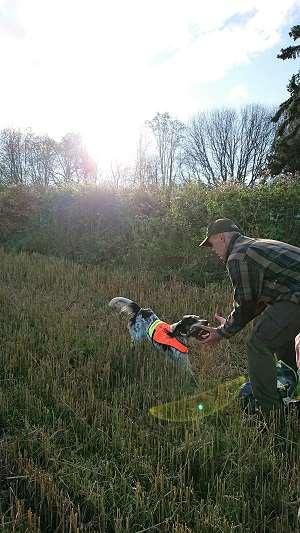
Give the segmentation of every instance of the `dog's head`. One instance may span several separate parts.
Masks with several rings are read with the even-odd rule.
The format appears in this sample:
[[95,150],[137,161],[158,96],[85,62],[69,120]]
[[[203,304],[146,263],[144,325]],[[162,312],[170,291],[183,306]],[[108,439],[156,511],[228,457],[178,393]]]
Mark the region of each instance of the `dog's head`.
[[194,337],[200,339],[202,339],[208,336],[208,332],[201,327],[208,325],[208,320],[202,319],[196,315],[185,315],[180,321],[171,325],[172,333],[171,335],[175,337],[183,336],[188,337]]

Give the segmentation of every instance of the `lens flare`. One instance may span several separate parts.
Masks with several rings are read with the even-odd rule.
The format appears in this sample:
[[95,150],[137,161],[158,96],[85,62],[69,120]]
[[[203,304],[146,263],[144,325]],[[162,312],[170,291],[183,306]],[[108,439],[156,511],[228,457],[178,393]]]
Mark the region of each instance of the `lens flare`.
[[243,375],[223,383],[209,390],[200,392],[195,395],[176,401],[152,407],[149,411],[151,415],[159,419],[172,422],[182,422],[199,421],[207,416],[221,411],[233,402],[238,396],[241,385],[245,383],[246,379]]

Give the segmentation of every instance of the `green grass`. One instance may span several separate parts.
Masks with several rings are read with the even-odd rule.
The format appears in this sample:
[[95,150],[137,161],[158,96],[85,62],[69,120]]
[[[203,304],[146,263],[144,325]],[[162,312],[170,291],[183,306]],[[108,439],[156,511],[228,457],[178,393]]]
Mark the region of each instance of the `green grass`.
[[[0,448],[0,503],[1,531],[136,533],[140,531],[180,533],[198,532],[243,533],[265,532],[296,533],[299,505],[299,438],[297,421],[292,418],[287,432],[281,435],[260,425],[242,422],[237,405],[222,415],[206,418],[202,424],[171,424],[159,422],[148,415],[148,408],[158,403],[180,398],[193,391],[182,374],[147,344],[134,349],[131,345],[125,321],[108,309],[107,304],[113,296],[124,295],[153,308],[159,316],[167,321],[175,321],[185,313],[196,313],[211,319],[215,310],[226,313],[230,308],[230,291],[217,285],[202,289],[176,282],[160,283],[151,274],[82,266],[33,254],[7,254],[0,250]],[[226,378],[245,372],[244,333],[230,343],[225,342],[212,351],[192,349],[191,359],[203,390]]]

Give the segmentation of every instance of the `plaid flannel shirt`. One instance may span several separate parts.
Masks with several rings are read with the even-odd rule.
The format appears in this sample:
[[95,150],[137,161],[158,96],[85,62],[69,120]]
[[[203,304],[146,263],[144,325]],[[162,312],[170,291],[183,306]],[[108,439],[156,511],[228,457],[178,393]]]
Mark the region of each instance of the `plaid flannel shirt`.
[[280,300],[286,300],[300,305],[300,248],[278,241],[263,239],[254,239],[237,233],[232,237],[227,252],[226,265],[234,291],[234,306],[224,325],[218,328],[219,333],[224,337],[229,338],[238,332],[256,316],[260,314],[266,306]]

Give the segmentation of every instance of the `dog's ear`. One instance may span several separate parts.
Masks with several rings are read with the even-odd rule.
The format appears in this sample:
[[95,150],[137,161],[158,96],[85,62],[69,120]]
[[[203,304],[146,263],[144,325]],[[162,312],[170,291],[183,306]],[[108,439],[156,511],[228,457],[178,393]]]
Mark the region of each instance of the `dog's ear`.
[[108,305],[113,309],[119,312],[120,313],[125,313],[131,317],[135,316],[140,310],[141,308],[137,303],[127,298],[121,297],[115,297],[110,301]]
[[175,337],[177,335],[181,334],[181,330],[180,332],[182,321],[180,321],[176,323],[170,325],[171,331],[170,329],[169,336],[171,337]]

